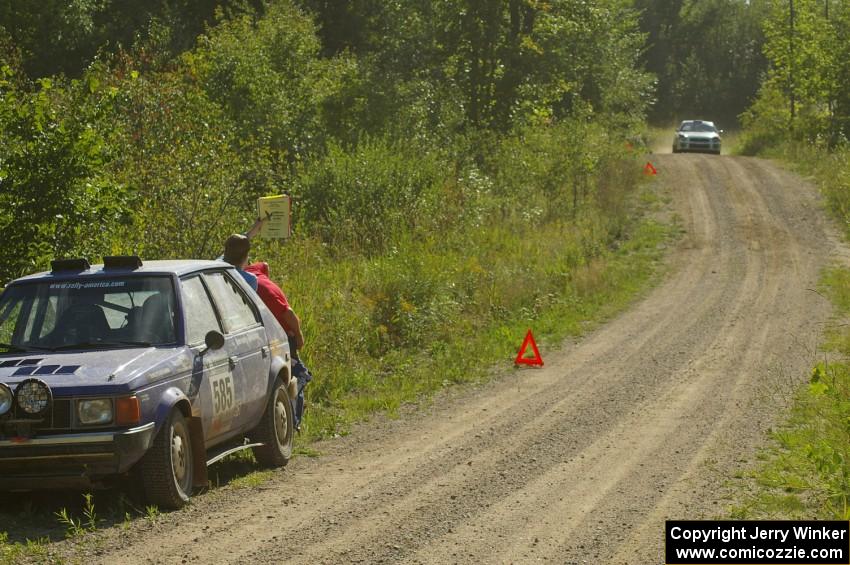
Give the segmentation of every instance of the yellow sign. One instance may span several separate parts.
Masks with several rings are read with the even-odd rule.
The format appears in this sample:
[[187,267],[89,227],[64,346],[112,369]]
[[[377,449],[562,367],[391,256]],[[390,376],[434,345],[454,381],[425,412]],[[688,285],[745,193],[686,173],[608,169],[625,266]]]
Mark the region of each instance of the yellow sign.
[[266,239],[285,239],[291,237],[291,198],[287,195],[277,195],[279,196],[260,197],[258,200],[258,216],[265,220],[259,233],[259,237]]

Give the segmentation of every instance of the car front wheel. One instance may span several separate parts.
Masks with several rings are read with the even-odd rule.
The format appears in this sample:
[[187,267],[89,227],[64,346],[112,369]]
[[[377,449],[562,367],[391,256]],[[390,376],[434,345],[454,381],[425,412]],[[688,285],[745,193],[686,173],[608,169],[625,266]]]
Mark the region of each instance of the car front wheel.
[[169,415],[154,440],[152,445],[140,462],[140,470],[143,485],[147,500],[161,508],[178,509],[186,503],[191,495],[193,482],[193,460],[191,440],[187,423],[179,409],[175,408]]
[[275,382],[265,411],[260,422],[250,435],[252,440],[264,444],[253,448],[254,456],[261,465],[276,467],[281,467],[286,465],[291,457],[294,431],[294,416],[293,405],[288,393],[288,388],[278,377]]

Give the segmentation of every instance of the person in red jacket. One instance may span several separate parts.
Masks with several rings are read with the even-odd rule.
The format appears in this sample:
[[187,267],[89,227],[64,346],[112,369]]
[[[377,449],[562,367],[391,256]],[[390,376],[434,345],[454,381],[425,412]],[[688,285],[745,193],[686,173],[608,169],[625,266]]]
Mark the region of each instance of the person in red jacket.
[[244,270],[256,276],[258,285],[257,293],[284,329],[289,337],[292,360],[292,370],[297,382],[297,395],[293,402],[295,421],[295,428],[299,431],[304,409],[304,388],[312,379],[312,375],[300,359],[298,352],[304,345],[300,319],[291,308],[286,296],[277,284],[272,281],[269,276],[269,265],[263,261],[246,266]]

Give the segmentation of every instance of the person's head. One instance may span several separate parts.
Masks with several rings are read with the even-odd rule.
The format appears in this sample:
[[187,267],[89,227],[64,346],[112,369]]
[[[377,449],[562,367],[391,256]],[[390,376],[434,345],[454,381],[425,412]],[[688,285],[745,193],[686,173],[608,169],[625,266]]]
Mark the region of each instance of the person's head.
[[226,239],[223,260],[238,268],[243,268],[247,262],[250,249],[250,239],[244,235],[238,234],[233,234]]

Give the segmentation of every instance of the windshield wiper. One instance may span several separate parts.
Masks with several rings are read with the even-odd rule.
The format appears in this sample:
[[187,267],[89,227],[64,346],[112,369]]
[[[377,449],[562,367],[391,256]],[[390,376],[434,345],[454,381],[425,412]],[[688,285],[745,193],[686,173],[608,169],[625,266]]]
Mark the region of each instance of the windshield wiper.
[[116,347],[150,347],[153,345],[149,342],[141,341],[128,341],[109,341],[83,342],[58,346],[49,349],[52,351],[56,351],[76,349],[94,349]]
[[135,347],[152,347],[153,345],[152,343],[147,341],[129,340],[117,340],[119,341],[101,342],[104,343],[108,343],[111,345],[119,345]]

